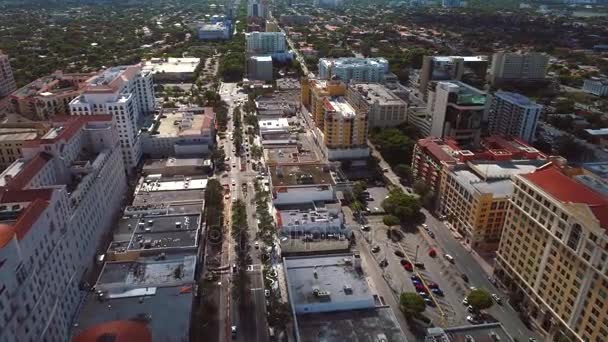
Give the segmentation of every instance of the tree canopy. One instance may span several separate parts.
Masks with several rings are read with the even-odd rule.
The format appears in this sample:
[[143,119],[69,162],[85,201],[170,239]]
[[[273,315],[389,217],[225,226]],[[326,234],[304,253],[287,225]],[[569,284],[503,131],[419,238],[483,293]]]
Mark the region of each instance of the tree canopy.
[[410,319],[415,317],[421,314],[425,310],[426,306],[423,299],[416,293],[410,292],[401,293],[399,303],[400,301],[400,307],[402,311],[406,318]]
[[490,308],[494,303],[490,294],[490,293],[485,290],[481,289],[476,289],[471,291],[467,297],[470,306],[472,306],[475,310],[479,311],[480,310],[484,310]]
[[420,203],[416,197],[406,194],[400,189],[397,188],[390,191],[389,195],[382,203],[382,207],[388,214],[396,216],[400,221],[402,223],[411,223],[420,219]]

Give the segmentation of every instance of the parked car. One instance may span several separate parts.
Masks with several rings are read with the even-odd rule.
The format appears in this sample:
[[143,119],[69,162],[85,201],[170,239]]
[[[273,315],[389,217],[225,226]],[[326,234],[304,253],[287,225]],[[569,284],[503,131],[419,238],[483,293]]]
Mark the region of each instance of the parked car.
[[449,254],[445,254],[444,256],[446,260],[447,260],[451,263],[454,263],[455,261],[453,257]]
[[401,259],[400,262],[401,265],[404,265],[409,263],[410,262],[405,259]]
[[372,228],[368,225],[363,225],[361,228],[362,231],[368,231]]
[[426,282],[426,283],[429,288],[434,289],[434,288],[437,289],[439,288],[439,285],[433,282],[429,281]]
[[371,251],[374,253],[378,253],[380,251],[380,247],[379,246],[376,246],[372,247]]
[[502,305],[502,299],[496,294],[491,294],[491,295],[494,300],[498,305]]
[[396,250],[395,249],[394,254],[399,257],[404,258],[405,256],[403,252],[399,250]]
[[435,234],[431,231],[429,229],[428,234],[429,236],[434,239],[435,238]]
[[417,262],[413,264],[418,268],[423,269],[425,269],[425,267],[424,263],[420,262]]
[[424,223],[423,222],[422,226],[424,229],[424,230],[428,231],[429,229],[428,225]]
[[383,259],[379,264],[380,267],[384,267],[388,266],[388,261],[385,259]]
[[237,334],[237,326],[233,325],[232,327],[231,325],[231,334],[233,339],[236,338]]
[[469,280],[467,275],[463,273],[462,272],[461,277],[465,282],[468,282]]
[[429,256],[433,258],[435,258],[437,254],[435,250],[436,249],[430,249],[428,253]]
[[417,275],[413,275],[409,278],[411,278],[411,280],[415,280],[420,281],[420,279]]
[[407,262],[406,264],[403,264],[404,269],[410,272],[412,272],[413,271],[413,267],[411,263]]
[[469,304],[468,299],[468,297],[465,297],[462,301],[462,304],[466,306],[470,305]]
[[441,289],[437,288],[431,288],[431,292],[432,292],[437,295],[443,297],[444,295],[444,294]]
[[422,297],[423,298],[428,298],[428,294],[425,292],[421,292],[423,291],[419,292],[418,291],[418,295]]
[[264,290],[265,296],[266,298],[270,297],[270,290],[266,289]]
[[423,298],[424,301],[426,305],[433,307],[435,306],[435,303],[429,298]]
[[475,318],[474,316],[470,315],[466,317],[466,319],[469,323],[473,324],[477,324],[478,322]]

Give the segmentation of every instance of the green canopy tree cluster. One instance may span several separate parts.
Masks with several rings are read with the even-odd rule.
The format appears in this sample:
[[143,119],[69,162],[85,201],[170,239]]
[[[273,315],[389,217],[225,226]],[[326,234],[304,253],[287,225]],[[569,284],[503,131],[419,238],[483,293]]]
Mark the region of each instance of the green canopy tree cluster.
[[215,246],[221,246],[224,237],[223,218],[224,204],[223,200],[224,194],[223,195],[224,190],[218,179],[209,179],[205,192],[205,204],[204,213],[205,223],[208,230],[208,236],[209,244]]
[[406,194],[399,188],[395,188],[389,192],[388,197],[382,202],[382,206],[386,213],[396,217],[404,224],[416,222],[421,219],[421,215],[420,211],[421,207],[417,198],[413,196]]
[[233,296],[238,299],[245,299],[249,298],[247,294],[247,286],[249,279],[246,273],[247,266],[250,258],[249,253],[250,248],[249,239],[249,228],[247,222],[246,206],[243,201],[238,200],[232,204],[232,214],[231,235],[235,243],[234,247],[237,258],[236,267],[237,265],[237,271],[235,275],[233,290]]

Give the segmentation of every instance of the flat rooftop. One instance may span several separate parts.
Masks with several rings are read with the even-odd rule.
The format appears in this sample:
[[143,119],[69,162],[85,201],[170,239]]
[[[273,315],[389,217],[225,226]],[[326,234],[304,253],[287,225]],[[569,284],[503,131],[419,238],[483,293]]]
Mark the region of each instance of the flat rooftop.
[[608,134],[608,128],[602,128],[600,129],[585,129],[585,132],[593,136],[607,136]]
[[269,167],[270,174],[272,178],[272,184],[274,187],[281,186],[331,185],[333,185],[333,180],[330,173],[329,166],[324,164],[302,164],[298,165],[273,165]]
[[200,58],[178,58],[170,57],[166,59],[160,58],[153,58],[149,61],[145,61],[143,65],[143,70],[148,70],[154,73],[193,73],[200,62]]
[[134,205],[159,204],[173,204],[186,203],[191,204],[195,202],[203,203],[204,199],[204,190],[200,189],[190,189],[188,190],[162,191],[144,192],[137,193],[132,203]]
[[155,137],[178,137],[190,135],[202,135],[206,129],[210,131],[213,119],[205,115],[190,115],[183,113],[176,112],[170,113],[171,112],[162,114],[167,117],[158,119],[158,125],[155,131],[159,133]]
[[283,256],[305,255],[332,254],[334,253],[339,254],[348,253],[350,249],[348,239],[343,240],[329,239],[305,240],[302,238],[298,238],[282,237],[281,242],[281,252]]
[[356,83],[358,84],[351,85],[350,88],[362,95],[366,100],[367,103],[373,103],[377,101],[381,105],[401,105],[405,106],[406,104],[402,99],[397,96],[382,84],[374,83]]
[[[126,250],[158,249],[178,247],[192,247],[197,245],[198,230],[200,225],[201,215],[200,213],[176,213],[169,215],[156,216],[152,215],[148,215],[141,217],[128,217],[120,220],[114,234],[114,240],[119,241],[129,241]],[[123,246],[121,246],[119,252],[124,252]]]
[[543,107],[522,94],[511,92],[499,91],[494,95],[496,96],[504,99],[510,102],[521,106],[534,107]]
[[[471,336],[475,342],[493,342],[497,341],[512,342],[513,340],[500,323],[490,323],[486,324],[462,326],[458,327],[452,327],[444,329],[440,328],[430,328],[424,342],[467,342],[467,336]],[[497,335],[499,339],[492,337]]]
[[356,113],[354,108],[348,103],[344,97],[334,97],[324,100],[326,110],[330,111],[334,111],[346,118],[351,118],[355,117]]
[[458,58],[462,58],[465,62],[488,62],[488,57],[486,56],[433,56],[433,60],[437,62],[450,62],[454,59]]
[[0,142],[19,141],[33,140],[38,137],[37,130],[32,128],[0,128]]
[[[369,288],[364,274],[355,268],[352,262],[354,258],[352,254],[339,254],[335,255],[319,255],[307,257],[284,258],[284,264],[291,302],[296,311],[305,311],[310,304],[333,304],[335,311],[341,303],[369,301],[370,307],[374,307],[372,294]],[[328,292],[327,296],[314,295],[316,290]],[[345,261],[350,260],[350,264]]]
[[297,319],[300,341],[303,342],[340,342],[344,341],[361,342],[377,341],[378,335],[383,334],[387,337],[387,342],[405,342],[407,341],[396,320],[391,308],[385,307],[380,308],[327,313],[311,314],[306,314],[298,315]]
[[260,130],[263,134],[263,132],[278,130],[285,129],[289,130],[289,122],[287,118],[280,118],[276,119],[271,119],[259,120],[259,124]]
[[161,178],[161,175],[150,175],[145,177],[135,194],[139,194],[155,192],[186,190],[205,190],[208,180],[207,178],[195,178],[185,177],[187,178],[165,179]]

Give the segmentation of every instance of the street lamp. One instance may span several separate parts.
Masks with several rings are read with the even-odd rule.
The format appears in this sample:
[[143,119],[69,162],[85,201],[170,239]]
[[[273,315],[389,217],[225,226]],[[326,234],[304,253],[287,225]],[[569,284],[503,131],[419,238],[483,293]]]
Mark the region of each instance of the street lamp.
[[418,252],[419,248],[419,245],[416,246],[415,259],[415,264],[417,261]]

